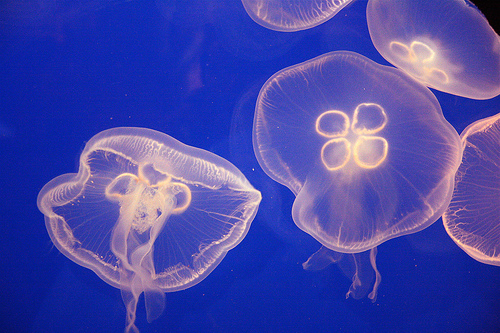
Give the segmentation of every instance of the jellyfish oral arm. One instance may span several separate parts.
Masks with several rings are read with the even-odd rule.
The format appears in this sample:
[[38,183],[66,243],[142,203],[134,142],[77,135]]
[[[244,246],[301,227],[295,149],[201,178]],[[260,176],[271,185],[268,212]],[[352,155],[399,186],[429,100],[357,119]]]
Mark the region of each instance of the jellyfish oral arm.
[[136,309],[138,300],[141,293],[144,292],[148,323],[152,321],[160,316],[164,309],[165,296],[163,291],[159,287],[155,286],[153,279],[155,272],[153,261],[153,244],[167,219],[168,214],[164,213],[159,216],[155,223],[150,227],[148,241],[145,243],[141,243],[138,238],[137,231],[133,229],[132,224],[133,222],[126,217],[131,215],[126,214],[120,218],[113,231],[112,240],[112,251],[120,261],[123,268],[120,274],[120,282],[122,298],[126,306],[127,314],[127,321],[126,332],[139,332],[134,324],[136,315]]
[[344,274],[351,279],[352,283],[346,295],[346,298],[351,297],[355,299],[360,299],[366,296],[374,302],[376,302],[378,290],[381,280],[381,276],[377,268],[376,263],[377,247],[370,250],[358,253],[354,253],[350,254],[337,252],[322,246],[319,250],[309,257],[307,261],[301,265],[305,270],[314,271],[324,269],[332,263],[337,263]]
[[[155,271],[153,259],[153,245],[174,207],[176,202],[175,197],[168,194],[169,182],[152,187],[132,175],[125,175],[130,179],[121,188],[114,181],[108,191],[108,198],[118,199],[120,206],[120,215],[112,234],[111,249],[120,262],[122,269],[120,273],[120,285],[123,300],[126,306],[127,314],[127,321],[126,332],[138,332],[134,324],[137,305],[140,294],[144,291],[148,322],[152,321],[160,316],[164,309],[164,293],[154,282]],[[121,189],[119,194],[111,191]],[[118,176],[119,180],[126,176]],[[144,234],[149,236],[144,240]]]

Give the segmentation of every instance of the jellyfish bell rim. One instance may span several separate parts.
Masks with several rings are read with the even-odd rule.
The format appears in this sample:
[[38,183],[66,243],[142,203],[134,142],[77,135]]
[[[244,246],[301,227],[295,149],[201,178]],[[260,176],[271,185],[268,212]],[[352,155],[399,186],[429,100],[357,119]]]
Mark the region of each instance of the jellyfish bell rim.
[[[151,139],[163,144],[167,143],[169,147],[177,151],[181,151],[185,152],[185,155],[194,156],[197,158],[208,161],[212,164],[222,165],[228,171],[236,175],[244,181],[242,184],[250,188],[254,188],[246,178],[242,172],[228,160],[209,151],[204,149],[188,145],[165,133],[152,129],[140,127],[116,127],[101,131],[92,137],[86,144],[81,156],[86,155],[94,144],[104,138],[108,138],[112,136],[126,136],[139,135],[143,138]],[[135,132],[132,134],[126,134],[131,131]]]
[[[325,247],[336,252],[348,254],[354,254],[368,251],[381,245],[386,242],[396,238],[417,233],[429,227],[438,221],[443,215],[447,208],[452,197],[455,181],[454,176],[449,178],[449,189],[446,195],[447,199],[443,204],[432,216],[427,219],[426,223],[422,224],[415,228],[392,235],[382,237],[369,245],[356,247],[340,247],[334,246],[316,234],[310,234],[309,230],[302,227],[302,224],[297,223],[294,221],[298,228],[308,234]],[[294,210],[295,202],[292,208],[292,216]]]
[[470,136],[473,131],[475,132],[480,131],[486,128],[491,126],[490,121],[494,119],[499,119],[500,121],[500,113],[497,113],[497,114],[481,119],[478,120],[469,125],[464,129],[460,135],[460,137],[464,146],[465,146],[466,140],[467,137]]
[[251,18],[254,22],[263,27],[270,30],[287,33],[303,31],[316,27],[328,21],[340,12],[340,11],[353,2],[353,0],[342,0],[346,2],[344,2],[332,12],[326,15],[322,15],[323,17],[317,20],[311,24],[307,24],[302,20],[300,25],[290,26],[281,26],[269,21],[267,21],[259,17],[249,4],[250,1],[246,0],[242,0],[243,6],[246,12]]

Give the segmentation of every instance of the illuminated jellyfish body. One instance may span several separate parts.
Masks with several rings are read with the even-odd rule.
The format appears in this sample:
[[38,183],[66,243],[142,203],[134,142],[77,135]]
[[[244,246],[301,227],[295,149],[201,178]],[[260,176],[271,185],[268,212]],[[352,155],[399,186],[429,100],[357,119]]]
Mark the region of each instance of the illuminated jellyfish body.
[[46,226],[53,242],[62,253],[75,262],[92,270],[107,283],[121,290],[127,313],[127,325],[125,331],[139,332],[134,323],[138,298],[144,291],[148,321],[156,319],[164,310],[164,293],[185,289],[200,282],[218,265],[228,251],[234,247],[244,238],[257,211],[261,197],[236,167],[224,159],[206,151],[185,145],[163,133],[141,128],[116,128],[101,132],[90,140],[81,154],[79,172],[75,174],[67,174],[57,177],[44,186],[38,197],[38,207],[45,216]]
[[323,23],[335,16],[338,12],[353,0],[242,0],[245,9],[251,18],[257,23],[266,28],[277,31],[290,32],[304,30],[314,27]]
[[[461,146],[458,134],[444,118],[438,101],[428,89],[397,69],[379,65],[356,53],[341,51],[329,53],[283,70],[271,77],[261,89],[257,102],[254,120],[253,139],[254,151],[261,167],[272,179],[288,187],[296,196],[292,210],[292,217],[298,227],[312,236],[328,249],[344,253],[358,253],[370,250],[389,239],[421,230],[433,223],[442,215],[450,200],[453,189],[454,176],[461,159]],[[323,248],[303,266],[312,269],[324,267],[326,262],[336,261],[325,256],[334,256]],[[375,252],[368,261],[374,261]]]
[[456,184],[450,205],[443,216],[444,227],[453,240],[468,254],[473,258],[483,263],[500,266],[500,114],[491,117],[477,121],[469,126],[462,132],[461,137],[464,150],[462,162],[456,174]]
[[417,1],[411,0],[370,0],[367,7],[367,18],[370,35],[375,46],[382,56],[395,66],[403,70],[429,87],[455,95],[476,99],[487,99],[500,95],[500,39],[482,14],[468,2],[463,0],[442,0],[438,1],[428,0]]

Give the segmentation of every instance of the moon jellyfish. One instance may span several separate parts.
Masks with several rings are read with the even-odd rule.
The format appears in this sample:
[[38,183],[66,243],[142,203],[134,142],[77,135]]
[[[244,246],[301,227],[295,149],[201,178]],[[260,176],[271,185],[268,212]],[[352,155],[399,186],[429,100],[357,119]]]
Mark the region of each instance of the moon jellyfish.
[[500,114],[480,120],[470,125],[462,132],[461,137],[464,150],[462,162],[455,176],[455,187],[450,205],[443,216],[445,229],[458,246],[474,259],[483,263],[500,266]]
[[345,253],[358,253],[370,250],[389,239],[421,230],[433,223],[442,215],[450,201],[454,183],[454,175],[460,162],[462,150],[459,136],[443,115],[438,101],[430,91],[398,69],[380,65],[356,53],[340,51],[326,54],[275,73],[262,87],[257,102],[254,120],[253,137],[254,151],[261,167],[274,180],[288,187],[296,196],[292,209],[292,217],[298,227],[312,236],[328,249]]
[[260,192],[254,189],[241,172],[225,159],[206,151],[186,145],[163,133],[141,128],[115,128],[98,133],[86,145],[81,155],[78,173],[58,176],[43,187],[38,197],[38,207],[45,216],[46,227],[55,246],[71,260],[94,271],[104,281],[121,290],[127,313],[126,332],[138,332],[135,321],[138,298],[144,292],[148,322],[156,319],[164,310],[164,293],[186,289],[202,281],[220,262],[228,251],[237,245],[244,238],[257,211],[261,198]]
[[245,9],[251,18],[257,23],[262,26],[272,30],[286,32],[291,32],[309,29],[326,22],[353,0],[242,0]]
[[429,87],[452,94],[474,99],[488,99],[500,95],[500,39],[480,11],[468,2],[463,0],[442,0],[438,1],[426,0],[421,1],[407,0],[394,1],[390,0],[370,0],[367,7],[367,18],[369,31],[374,45],[383,57],[395,66],[403,70]]

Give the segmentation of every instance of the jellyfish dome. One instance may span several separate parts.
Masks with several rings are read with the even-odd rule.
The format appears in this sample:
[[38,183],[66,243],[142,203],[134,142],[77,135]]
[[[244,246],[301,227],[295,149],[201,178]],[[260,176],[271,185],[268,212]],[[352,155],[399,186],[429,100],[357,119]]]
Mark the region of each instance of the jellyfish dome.
[[440,217],[449,203],[453,189],[454,176],[461,159],[461,145],[459,135],[444,118],[438,101],[428,89],[398,69],[380,65],[356,53],[340,51],[326,54],[280,71],[271,77],[262,88],[258,97],[254,119],[253,138],[254,151],[261,167],[274,180],[288,187],[296,196],[292,209],[292,217],[297,226],[314,237],[327,248],[338,252],[355,253],[369,250],[386,241],[397,236],[416,232],[430,225]]
[[462,162],[456,174],[456,184],[450,205],[443,216],[444,227],[454,242],[473,258],[483,263],[500,266],[500,114],[480,120],[470,125],[462,132],[461,137],[464,149]]
[[251,18],[257,23],[262,26],[272,30],[286,32],[291,32],[309,29],[321,24],[335,16],[338,12],[353,0],[242,0],[245,9]]
[[54,244],[62,253],[75,262],[92,270],[107,283],[122,290],[122,294],[127,310],[127,331],[138,332],[134,324],[137,302],[140,294],[144,292],[148,321],[155,319],[164,311],[164,293],[185,289],[200,282],[218,265],[228,251],[234,247],[244,238],[257,211],[261,198],[260,192],[254,189],[241,172],[225,159],[206,151],[185,145],[165,134],[148,129],[138,128],[115,128],[98,133],[86,145],[81,155],[78,174],[66,174],[55,178],[45,185],[38,196],[38,207],[45,216],[46,227]]
[[403,70],[429,87],[452,94],[473,99],[490,99],[500,94],[500,39],[481,12],[468,1],[460,0],[424,0],[420,1],[408,0],[370,0],[367,6],[367,18],[370,35],[374,45],[383,57],[395,66]]

